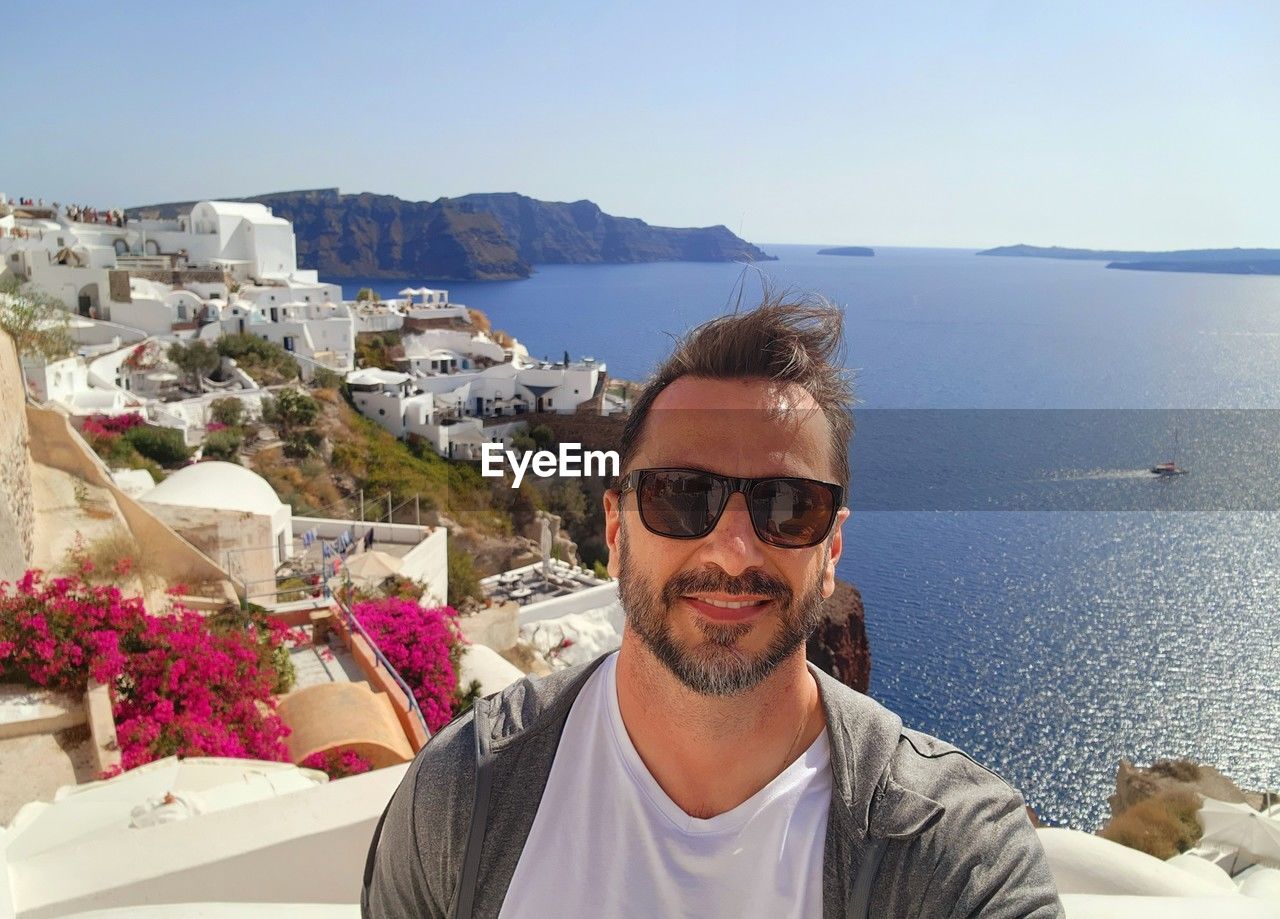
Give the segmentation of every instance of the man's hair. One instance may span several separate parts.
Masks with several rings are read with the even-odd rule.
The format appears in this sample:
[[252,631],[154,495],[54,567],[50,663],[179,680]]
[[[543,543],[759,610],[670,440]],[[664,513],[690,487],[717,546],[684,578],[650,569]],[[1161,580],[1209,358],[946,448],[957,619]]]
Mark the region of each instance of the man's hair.
[[678,343],[672,355],[660,365],[635,402],[621,434],[620,469],[627,472],[639,444],[654,401],[673,381],[686,376],[716,380],[761,379],[783,384],[796,383],[812,396],[826,416],[831,434],[833,471],[839,485],[848,486],[848,442],[854,426],[850,409],[853,398],[852,386],[841,358],[843,339],[843,311],[821,298],[775,295],[766,290],[761,304],[751,311],[720,316],[697,327]]

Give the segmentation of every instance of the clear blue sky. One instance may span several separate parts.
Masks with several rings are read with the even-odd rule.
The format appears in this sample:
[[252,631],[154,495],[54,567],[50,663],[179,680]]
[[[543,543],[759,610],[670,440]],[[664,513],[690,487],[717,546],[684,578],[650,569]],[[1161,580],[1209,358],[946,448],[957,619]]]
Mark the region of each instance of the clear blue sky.
[[6,10],[5,112],[0,130],[0,191],[108,206],[332,186],[419,199],[510,189],[550,200],[593,199],[609,212],[676,226],[724,223],[753,241],[977,247],[1015,242],[1101,247],[1280,246],[1280,4],[1273,2],[832,2],[536,2],[298,3],[22,3]]

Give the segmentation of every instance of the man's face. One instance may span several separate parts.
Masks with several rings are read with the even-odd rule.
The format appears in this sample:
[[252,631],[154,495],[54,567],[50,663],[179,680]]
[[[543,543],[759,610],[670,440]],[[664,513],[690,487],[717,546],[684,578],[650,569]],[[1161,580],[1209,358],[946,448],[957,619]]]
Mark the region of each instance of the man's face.
[[[707,695],[731,695],[751,689],[802,646],[817,624],[822,600],[834,591],[834,569],[842,548],[840,526],[849,513],[842,508],[830,538],[807,549],[776,548],[761,541],[754,532],[743,494],[732,495],[714,530],[700,539],[672,539],[649,532],[638,517],[635,492],[621,497],[610,490],[605,497],[609,571],[617,579],[628,628],[686,687]],[[764,380],[721,381],[683,376],[662,392],[653,404],[641,442],[629,469],[684,466],[737,477],[791,476],[834,482],[829,425],[812,396],[797,385],[781,387]],[[721,604],[745,602],[749,605],[735,610]]]

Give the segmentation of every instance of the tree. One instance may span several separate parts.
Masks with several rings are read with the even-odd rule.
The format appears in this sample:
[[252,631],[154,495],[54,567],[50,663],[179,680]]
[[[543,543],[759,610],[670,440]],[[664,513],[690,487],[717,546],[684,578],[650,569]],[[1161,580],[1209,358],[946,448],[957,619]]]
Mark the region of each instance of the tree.
[[576,481],[568,480],[554,485],[549,489],[548,508],[551,512],[559,516],[566,527],[576,527],[583,523],[588,514],[587,497],[581,486]]
[[39,356],[49,361],[61,359],[74,353],[74,344],[68,329],[68,314],[60,300],[31,285],[20,285],[15,276],[6,274],[0,278],[0,327],[12,337],[20,356]]
[[365,287],[358,290],[355,298],[357,302],[368,302],[377,303],[381,302],[381,296],[371,288]]
[[199,391],[204,392],[203,379],[213,373],[220,367],[221,357],[216,349],[203,341],[193,340],[188,344],[174,343],[169,346],[168,359],[186,376],[192,380]]
[[319,416],[321,407],[319,401],[296,389],[282,389],[274,399],[263,400],[263,419],[276,427],[289,455],[305,456],[317,450],[323,441],[321,432],[310,429]]

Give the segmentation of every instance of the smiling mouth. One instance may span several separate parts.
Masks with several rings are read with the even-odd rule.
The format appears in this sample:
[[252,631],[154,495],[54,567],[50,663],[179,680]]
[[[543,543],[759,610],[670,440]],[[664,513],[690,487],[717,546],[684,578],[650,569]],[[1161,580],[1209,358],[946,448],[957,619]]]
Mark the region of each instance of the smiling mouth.
[[719,621],[739,621],[751,618],[762,612],[773,600],[767,597],[749,597],[741,598],[684,595],[680,598],[690,605],[698,613],[711,619]]

